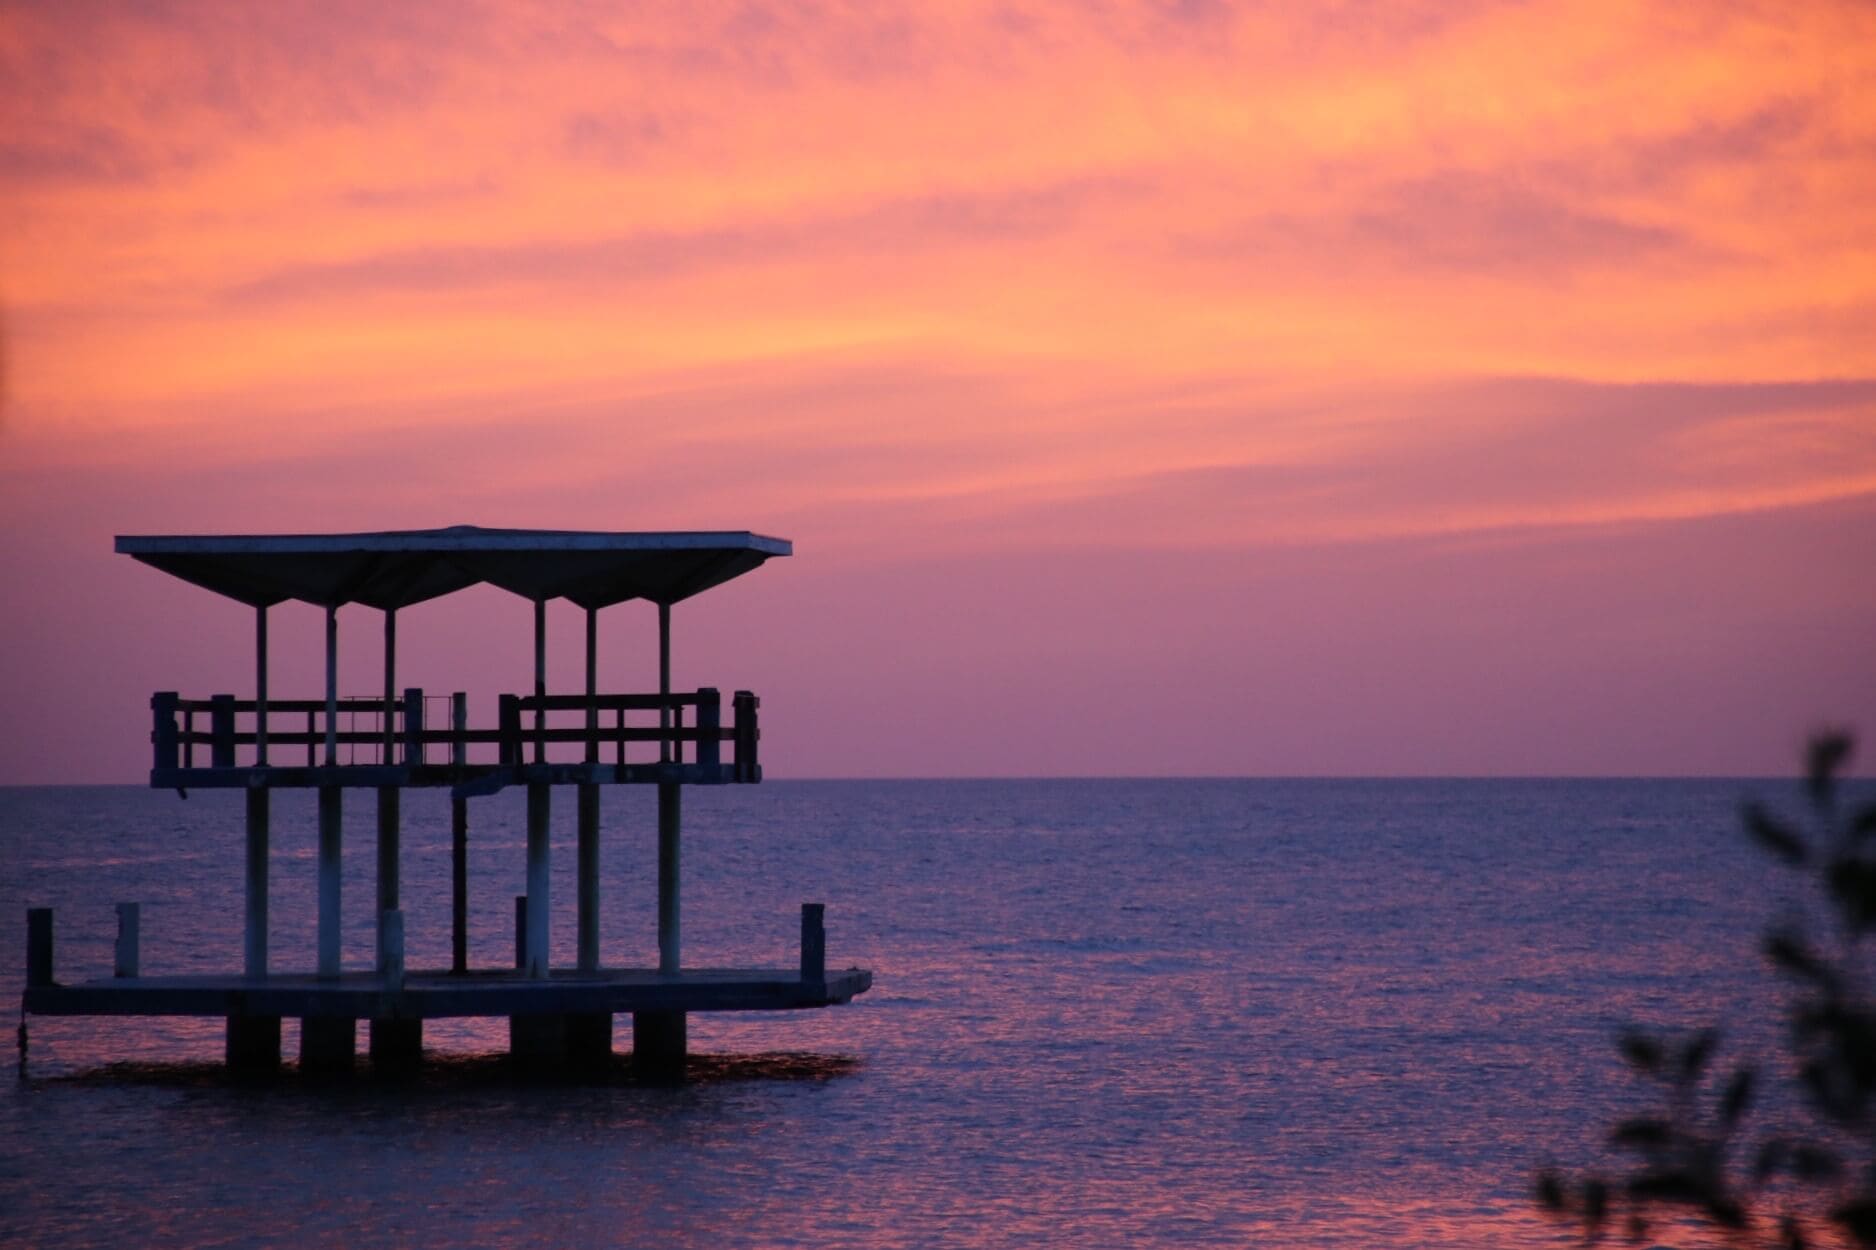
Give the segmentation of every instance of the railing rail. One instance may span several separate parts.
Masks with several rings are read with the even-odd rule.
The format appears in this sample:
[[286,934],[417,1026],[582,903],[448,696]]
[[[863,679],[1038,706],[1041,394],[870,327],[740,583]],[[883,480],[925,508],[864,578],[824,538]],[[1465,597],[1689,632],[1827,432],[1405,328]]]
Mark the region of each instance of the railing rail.
[[[721,692],[711,688],[669,694],[500,695],[496,726],[474,727],[458,711],[464,696],[426,696],[421,688],[408,688],[399,698],[349,697],[331,706],[318,699],[240,699],[228,694],[188,700],[171,691],[152,696],[154,767],[157,771],[196,770],[202,750],[211,769],[235,768],[242,752],[259,768],[256,748],[262,740],[276,753],[268,763],[279,768],[287,749],[305,747],[305,766],[317,766],[328,741],[346,752],[339,768],[362,763],[428,766],[434,755],[439,765],[461,769],[488,763],[511,766],[546,757],[547,748],[571,745],[582,749],[581,760],[599,762],[608,746],[616,766],[628,764],[628,745],[651,744],[651,759],[717,768],[724,764],[723,744],[729,743],[734,781],[755,781],[760,775],[757,757],[759,700],[748,690],[732,694],[730,724],[723,724]],[[449,700],[450,714],[442,725],[432,725],[427,704]],[[494,761],[470,759],[471,749],[493,746]],[[576,717],[579,723],[553,724],[555,717]],[[630,713],[645,714],[645,724],[631,723]]]

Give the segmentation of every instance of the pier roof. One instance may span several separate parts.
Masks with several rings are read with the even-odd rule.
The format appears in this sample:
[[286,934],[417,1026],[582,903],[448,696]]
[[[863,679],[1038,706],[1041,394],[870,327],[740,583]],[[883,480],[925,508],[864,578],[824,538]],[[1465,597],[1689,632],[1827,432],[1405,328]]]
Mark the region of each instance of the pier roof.
[[503,529],[459,526],[440,529],[347,534],[118,536],[114,549],[153,567],[250,606],[265,607],[291,599],[329,608],[355,602],[381,609],[397,609],[485,582],[533,600],[564,598],[583,608],[600,608],[631,599],[673,604],[752,570],[770,558],[793,554],[789,541],[745,532],[609,532]]

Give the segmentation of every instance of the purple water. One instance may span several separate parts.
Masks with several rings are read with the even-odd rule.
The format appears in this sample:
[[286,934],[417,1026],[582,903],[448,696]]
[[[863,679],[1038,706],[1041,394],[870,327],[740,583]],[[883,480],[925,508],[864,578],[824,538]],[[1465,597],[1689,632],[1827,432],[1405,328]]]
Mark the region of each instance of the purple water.
[[[1754,947],[1771,872],[1736,830],[1742,793],[1794,802],[1792,786],[1728,781],[1203,781],[775,782],[686,793],[685,962],[792,964],[800,902],[827,902],[829,964],[872,967],[876,987],[849,1006],[803,1013],[691,1017],[692,1049],[711,1058],[683,1085],[515,1083],[490,1059],[507,1041],[503,1022],[431,1022],[425,1044],[453,1056],[413,1084],[234,1081],[219,1072],[219,1022],[32,1019],[28,1080],[0,1080],[0,1244],[82,1246],[961,1245],[1564,1246],[1572,1239],[1534,1215],[1527,1193],[1535,1166],[1590,1159],[1603,1126],[1632,1098],[1609,1043],[1622,1022],[1703,1023],[1727,1005],[1748,1016],[1734,1034],[1768,1028]],[[116,900],[142,901],[144,971],[232,970],[240,963],[241,800],[234,794],[43,788],[0,790],[0,970],[20,985],[25,907],[56,907],[59,979],[109,975]],[[655,963],[655,821],[649,795],[623,786],[605,795],[603,950],[607,963]],[[523,891],[523,803],[507,793],[471,804],[472,961],[512,960],[512,896]],[[448,803],[440,793],[406,796],[404,895],[411,967],[448,964]],[[277,967],[313,962],[313,797],[276,795],[272,946]],[[370,965],[374,814],[364,793],[346,806],[347,965]],[[556,795],[555,960],[572,961],[572,802]]]

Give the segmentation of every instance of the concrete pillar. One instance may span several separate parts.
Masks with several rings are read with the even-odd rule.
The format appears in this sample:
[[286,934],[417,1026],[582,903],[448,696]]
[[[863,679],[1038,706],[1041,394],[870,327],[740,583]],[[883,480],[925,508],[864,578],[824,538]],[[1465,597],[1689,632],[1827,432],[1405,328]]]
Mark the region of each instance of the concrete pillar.
[[646,1072],[682,1072],[687,1054],[687,1015],[683,1011],[635,1012],[633,1018],[634,1049],[633,1054],[634,1066]]
[[[577,894],[577,966],[582,971],[591,972],[599,969],[599,787],[590,782],[578,786]],[[588,703],[585,714],[586,739],[584,760],[590,767],[598,762],[598,714],[594,701],[597,695],[597,609],[587,608],[585,615],[585,693]],[[607,1050],[610,1046],[610,1020],[609,1016],[606,1022]]]
[[300,1067],[304,1073],[323,1073],[349,1071],[354,1068],[356,1057],[356,1021],[350,1017],[310,1016],[301,1020]]
[[564,1013],[539,1013],[510,1016],[510,1056],[517,1066],[548,1072],[560,1071],[568,1060],[568,1015]]
[[[680,874],[681,785],[661,782],[658,786],[658,906],[660,973],[676,976],[681,968]],[[687,1046],[687,1020],[684,1012],[641,1012],[634,1015],[634,1063],[647,1068],[682,1068]]]
[[268,971],[270,791],[264,787],[251,787],[246,792],[244,972],[247,977],[264,977]]
[[248,1072],[272,1072],[279,1068],[281,1060],[281,1018],[277,1016],[232,1015],[226,1017],[225,1062],[230,1069]]
[[381,955],[385,945],[384,919],[387,915],[398,912],[400,907],[400,789],[394,786],[384,786],[377,789],[377,887],[378,945],[380,952],[379,972],[385,971]]
[[323,978],[338,978],[341,970],[341,788],[329,785],[320,787],[318,793],[318,975]]
[[377,966],[385,993],[400,993],[404,987],[405,965],[405,937],[403,912],[391,909],[380,916]]
[[[420,1064],[422,1047],[422,1019],[395,1017],[372,1018],[369,1025],[369,1048],[374,1073],[387,1074],[412,1071]],[[380,946],[378,960],[384,996],[392,1011],[401,1010],[400,995],[405,983],[404,917],[401,911],[389,910],[380,915]]]
[[578,918],[578,968],[585,972],[597,971],[600,965],[599,920],[600,888],[599,852],[599,820],[600,802],[599,785],[582,783],[578,788],[578,835],[577,858]]
[[678,784],[660,782],[657,787],[658,801],[658,931],[660,972],[675,975],[681,968],[680,879],[681,788]]
[[613,1017],[609,1012],[569,1014],[566,1018],[566,1044],[568,1061],[575,1067],[589,1069],[605,1066],[612,1058]]
[[422,1053],[422,1019],[373,1018],[368,1023],[368,1047],[373,1072],[380,1075],[408,1073],[420,1066]]
[[551,786],[545,783],[530,783],[527,792],[527,917],[526,976],[536,979],[546,978],[549,970],[550,843],[549,832]]

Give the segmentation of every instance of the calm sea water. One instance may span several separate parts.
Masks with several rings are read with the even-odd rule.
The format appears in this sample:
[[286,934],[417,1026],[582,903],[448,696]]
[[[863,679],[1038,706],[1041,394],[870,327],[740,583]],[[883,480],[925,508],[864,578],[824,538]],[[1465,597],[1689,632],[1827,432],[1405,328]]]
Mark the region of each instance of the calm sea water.
[[[1610,1046],[1622,1022],[1699,1023],[1731,1008],[1735,1037],[1768,1028],[1754,949],[1773,874],[1737,831],[1736,804],[1748,792],[1796,804],[1793,787],[1761,781],[1191,781],[801,782],[686,792],[685,962],[792,964],[800,901],[827,902],[830,964],[872,967],[876,988],[849,1006],[813,1012],[692,1018],[692,1048],[710,1057],[685,1084],[516,1084],[492,1058],[506,1043],[502,1022],[431,1023],[425,1043],[451,1056],[414,1084],[231,1081],[220,1074],[218,1022],[32,1019],[28,1079],[0,1081],[0,1244],[77,1246],[952,1245],[1562,1246],[1571,1240],[1533,1214],[1527,1194],[1535,1166],[1593,1158],[1601,1128],[1633,1097]],[[0,970],[22,982],[24,907],[55,906],[59,978],[109,975],[116,900],[142,901],[146,972],[231,969],[240,962],[240,798],[116,788],[0,790]],[[606,794],[604,950],[607,963],[655,963],[655,821],[648,794]],[[511,793],[472,804],[472,960],[496,965],[512,958],[512,896],[523,891],[523,804]],[[406,797],[405,896],[412,967],[448,964],[448,802],[439,794]],[[312,796],[275,797],[275,963],[310,967],[315,927]],[[372,807],[363,794],[347,808],[346,960],[371,962]],[[555,959],[572,962],[572,803],[556,806]]]

